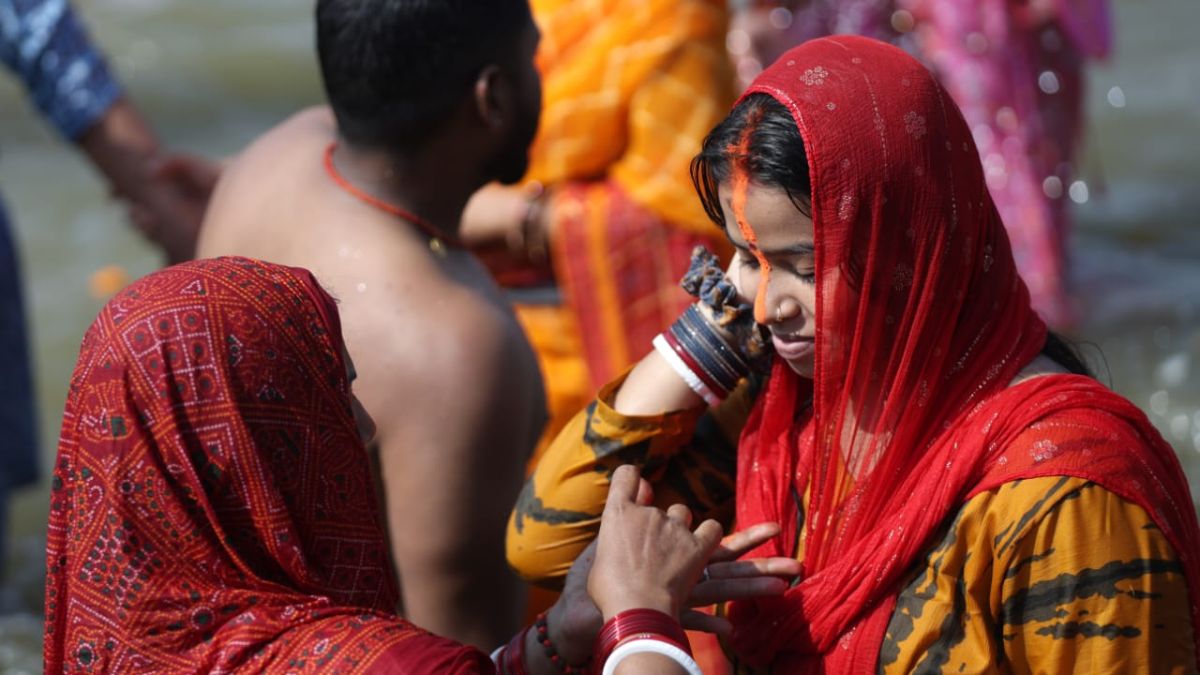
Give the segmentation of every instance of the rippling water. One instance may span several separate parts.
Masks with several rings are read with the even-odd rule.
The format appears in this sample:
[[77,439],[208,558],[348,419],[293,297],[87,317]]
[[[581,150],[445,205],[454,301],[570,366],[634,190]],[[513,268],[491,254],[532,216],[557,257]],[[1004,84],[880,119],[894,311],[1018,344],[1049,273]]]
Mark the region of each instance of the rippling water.
[[[1200,5],[1193,0],[1117,1],[1118,52],[1112,64],[1091,71],[1089,150],[1082,163],[1091,199],[1077,209],[1076,274],[1087,313],[1077,337],[1095,346],[1084,348],[1113,387],[1144,408],[1175,447],[1188,471],[1194,495],[1200,495],[1200,255],[1200,56],[1193,28],[1200,23]],[[134,97],[170,144],[210,155],[229,154],[295,109],[321,100],[311,39],[310,4],[286,0],[93,0],[77,2]],[[50,464],[67,383],[82,333],[103,302],[89,295],[89,277],[100,267],[120,264],[135,278],[157,267],[156,255],[127,230],[120,210],[105,203],[103,188],[72,151],[55,141],[33,116],[14,85],[0,81],[0,180],[22,249],[33,322],[45,463]],[[41,600],[46,492],[44,487],[22,493],[15,502],[7,582],[0,592],[0,640],[0,673],[40,672]]]

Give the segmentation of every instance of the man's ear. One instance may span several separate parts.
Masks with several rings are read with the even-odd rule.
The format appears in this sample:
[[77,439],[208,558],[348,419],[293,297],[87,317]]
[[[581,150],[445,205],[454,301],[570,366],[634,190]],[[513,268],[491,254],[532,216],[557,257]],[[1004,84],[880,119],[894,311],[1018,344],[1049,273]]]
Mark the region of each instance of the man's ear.
[[502,128],[506,123],[506,118],[509,114],[510,104],[508,93],[508,82],[497,65],[489,64],[482,69],[477,77],[473,91],[474,109],[481,122],[486,126],[493,129]]

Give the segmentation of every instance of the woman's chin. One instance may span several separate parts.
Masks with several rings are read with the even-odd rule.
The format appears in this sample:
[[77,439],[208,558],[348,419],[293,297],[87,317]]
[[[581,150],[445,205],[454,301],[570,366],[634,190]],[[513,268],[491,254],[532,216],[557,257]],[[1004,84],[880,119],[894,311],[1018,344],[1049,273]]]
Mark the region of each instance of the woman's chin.
[[796,359],[785,359],[785,362],[794,373],[803,378],[812,380],[814,372],[814,365],[811,357]]

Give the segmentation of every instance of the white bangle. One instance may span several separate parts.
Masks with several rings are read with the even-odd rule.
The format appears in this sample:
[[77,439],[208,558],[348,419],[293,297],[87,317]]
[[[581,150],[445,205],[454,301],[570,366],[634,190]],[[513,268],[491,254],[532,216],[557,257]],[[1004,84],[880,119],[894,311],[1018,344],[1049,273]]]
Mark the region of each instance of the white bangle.
[[616,668],[623,659],[632,655],[642,653],[656,653],[672,659],[690,675],[703,675],[696,661],[684,651],[675,645],[658,639],[648,638],[638,638],[626,642],[617,647],[608,658],[603,666],[602,675],[614,675]]
[[659,334],[653,339],[652,343],[656,351],[662,356],[693,392],[700,396],[707,404],[714,407],[720,405],[721,401],[711,390],[683,361],[667,342],[663,335]]
[[508,645],[504,644],[492,651],[490,655],[490,658],[493,663],[499,665],[501,656]]

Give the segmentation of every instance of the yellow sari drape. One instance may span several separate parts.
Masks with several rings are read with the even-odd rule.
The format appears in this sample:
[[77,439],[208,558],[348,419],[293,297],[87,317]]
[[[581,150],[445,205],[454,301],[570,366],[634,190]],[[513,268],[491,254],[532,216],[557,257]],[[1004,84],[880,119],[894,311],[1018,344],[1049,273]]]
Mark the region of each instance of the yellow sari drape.
[[551,252],[555,278],[565,297],[563,306],[518,306],[518,314],[540,356],[548,384],[551,419],[545,438],[551,438],[600,388],[648,350],[652,338],[676,317],[689,301],[678,285],[693,246],[700,243],[724,252],[725,240],[703,212],[690,182],[689,165],[707,132],[724,116],[733,99],[733,80],[724,50],[727,20],[724,0],[532,0],[532,9],[543,36],[537,60],[543,77],[543,108],[538,135],[530,152],[529,180],[541,182],[549,191],[546,205],[553,223]]

